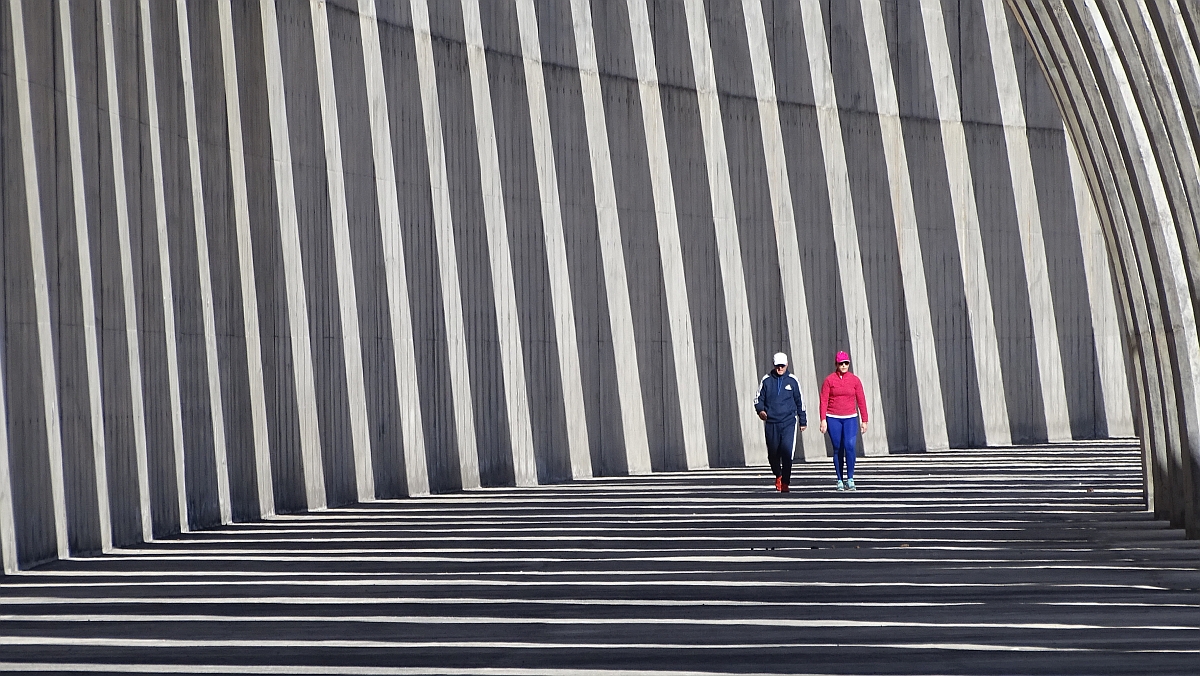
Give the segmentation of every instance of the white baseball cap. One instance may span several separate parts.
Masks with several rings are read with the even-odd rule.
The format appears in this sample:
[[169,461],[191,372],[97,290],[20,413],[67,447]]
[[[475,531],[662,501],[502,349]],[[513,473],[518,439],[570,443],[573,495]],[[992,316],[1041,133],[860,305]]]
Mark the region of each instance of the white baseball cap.
[[788,365],[788,359],[785,353],[780,352],[774,354],[773,359],[773,365]]

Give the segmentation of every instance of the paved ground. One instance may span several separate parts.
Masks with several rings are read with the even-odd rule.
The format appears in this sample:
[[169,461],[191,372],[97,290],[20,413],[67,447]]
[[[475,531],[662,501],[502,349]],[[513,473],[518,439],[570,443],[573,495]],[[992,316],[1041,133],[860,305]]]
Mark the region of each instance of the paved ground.
[[97,559],[62,562],[0,582],[0,671],[395,674],[854,673],[1200,673],[1200,549],[1141,510],[1139,458],[1131,446],[1097,445],[1088,447],[944,453],[862,460],[856,493],[836,493],[826,465],[799,467],[791,495],[777,495],[763,470],[725,470],[588,481],[553,487],[489,490],[347,508],[204,532]]

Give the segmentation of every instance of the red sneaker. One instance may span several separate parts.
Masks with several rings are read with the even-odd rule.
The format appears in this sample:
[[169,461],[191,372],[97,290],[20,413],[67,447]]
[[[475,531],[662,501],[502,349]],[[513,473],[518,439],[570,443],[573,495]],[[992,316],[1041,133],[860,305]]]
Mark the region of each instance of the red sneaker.
[[781,486],[780,491],[783,492],[790,492],[790,490],[789,485],[785,483],[781,483]]
[[775,487],[777,491],[783,491],[782,477],[777,476],[775,480]]

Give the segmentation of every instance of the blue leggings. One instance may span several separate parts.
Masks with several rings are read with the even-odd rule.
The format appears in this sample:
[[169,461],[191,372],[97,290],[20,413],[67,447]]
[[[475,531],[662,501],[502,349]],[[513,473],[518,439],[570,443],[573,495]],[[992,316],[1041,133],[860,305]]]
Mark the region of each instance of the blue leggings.
[[845,467],[845,477],[853,480],[857,441],[859,430],[859,418],[856,416],[851,418],[838,418],[830,417],[826,418],[828,432],[834,451],[833,459],[838,480],[843,480],[843,467]]

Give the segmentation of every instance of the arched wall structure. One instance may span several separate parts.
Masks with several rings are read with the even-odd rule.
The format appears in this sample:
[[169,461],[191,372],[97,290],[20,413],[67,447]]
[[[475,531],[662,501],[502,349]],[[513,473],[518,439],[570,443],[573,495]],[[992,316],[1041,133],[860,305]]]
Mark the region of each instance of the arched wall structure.
[[1200,145],[1200,8],[1191,0],[1148,2],[1101,0],[1082,2],[1008,0],[1045,72],[1064,115],[1069,136],[1081,153],[1088,186],[1096,200],[1110,260],[1114,263],[1123,326],[1131,348],[1138,426],[1146,456],[1149,503],[1156,514],[1184,527],[1193,538],[1199,535],[1197,481],[1200,476],[1200,342],[1197,337],[1196,316],[1200,295],[1200,219],[1200,169],[1197,150]]
[[[496,485],[529,485],[584,477],[764,463],[765,449],[749,403],[773,351],[788,351],[810,402],[835,350],[849,349],[866,384],[874,425],[864,441],[867,454],[1129,435],[1133,432],[1122,327],[1170,317],[1144,314],[1129,290],[1143,279],[1122,267],[1118,307],[1098,223],[1113,237],[1111,200],[1098,218],[1086,187],[1095,185],[1097,146],[1089,136],[1069,136],[1044,75],[1003,0],[885,1],[518,0],[300,1],[2,0],[0,16],[0,168],[3,193],[0,322],[0,548],[6,570],[221,523],[363,500]],[[811,431],[800,442],[808,460],[825,457],[824,440]],[[1133,361],[1141,393],[1158,362]],[[1173,445],[1154,428],[1148,442],[1158,455]],[[1161,408],[1176,400],[1144,396],[1141,406]],[[1017,17],[1050,16],[1024,5]],[[1068,139],[1086,148],[1081,166]]]

